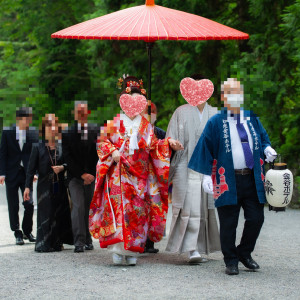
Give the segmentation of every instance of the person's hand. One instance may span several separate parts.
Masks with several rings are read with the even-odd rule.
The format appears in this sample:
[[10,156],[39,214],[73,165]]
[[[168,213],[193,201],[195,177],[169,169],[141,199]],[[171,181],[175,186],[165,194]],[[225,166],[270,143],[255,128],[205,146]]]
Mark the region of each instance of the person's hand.
[[112,157],[115,162],[118,163],[120,160],[121,155],[119,151],[117,150],[116,150],[112,152]]
[[24,199],[24,201],[29,201],[30,199],[30,189],[29,188],[25,188],[23,197]]
[[38,180],[38,176],[36,175],[34,175],[33,182],[36,182]]
[[264,151],[264,152],[266,156],[265,162],[266,161],[268,163],[273,162],[276,158],[277,157],[277,153],[272,147],[268,146]]
[[58,174],[63,171],[64,171],[64,166],[52,166],[53,171],[57,174]]
[[81,177],[84,181],[84,185],[89,185],[94,181],[95,177],[92,175],[87,173],[83,173],[85,174],[81,175]]
[[179,141],[172,139],[167,140],[169,141],[169,144],[172,149],[173,150],[175,151],[184,150],[184,148],[182,144]]
[[5,176],[0,176],[0,184],[3,185],[5,181]]
[[207,175],[204,175],[203,177],[202,184],[204,191],[209,194],[213,194],[213,184],[211,176]]

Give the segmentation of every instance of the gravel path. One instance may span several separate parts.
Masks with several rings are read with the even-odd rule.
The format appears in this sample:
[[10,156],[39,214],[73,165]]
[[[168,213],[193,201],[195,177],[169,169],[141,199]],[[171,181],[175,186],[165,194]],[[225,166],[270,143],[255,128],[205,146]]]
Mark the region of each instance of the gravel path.
[[[16,246],[14,237],[9,227],[6,199],[4,187],[0,185],[0,299],[133,299],[256,299],[300,299],[300,210],[288,210],[284,213],[276,213],[265,210],[265,222],[253,257],[260,265],[262,269],[257,272],[249,272],[240,263],[240,276],[229,276],[224,274],[224,264],[220,253],[210,255],[209,262],[193,266],[188,265],[186,256],[172,255],[164,252],[167,241],[165,237],[157,246],[160,250],[159,254],[146,256],[139,259],[137,266],[133,267],[121,266],[113,266],[110,254],[105,250],[101,250],[97,241],[94,241],[95,250],[79,254],[73,253],[73,247],[65,245],[65,250],[59,253],[35,253],[33,244],[26,242],[24,246]],[[241,215],[238,238],[240,237],[243,220]],[[21,215],[24,213],[21,207]]]

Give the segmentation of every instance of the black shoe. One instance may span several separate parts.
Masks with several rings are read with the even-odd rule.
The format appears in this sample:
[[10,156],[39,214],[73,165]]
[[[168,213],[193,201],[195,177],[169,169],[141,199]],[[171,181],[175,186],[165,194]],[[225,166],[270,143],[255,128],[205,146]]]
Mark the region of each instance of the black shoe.
[[159,251],[160,250],[153,247],[149,248],[146,247],[144,251],[144,253],[158,253]]
[[94,250],[94,247],[92,243],[89,243],[85,245],[85,250]]
[[84,252],[84,247],[82,246],[75,246],[74,252],[77,253]]
[[58,243],[53,247],[54,251],[59,252],[63,250],[64,249],[63,244],[59,243]]
[[24,241],[22,237],[16,237],[16,245],[24,245]]
[[260,267],[251,257],[249,258],[239,258],[239,260],[245,267],[249,269],[254,270],[260,269]]
[[238,265],[228,265],[227,267],[226,265],[225,273],[228,275],[238,275],[239,273]]
[[32,235],[32,233],[28,234],[23,234],[23,239],[27,240],[28,238],[29,242],[36,242],[36,238]]
[[38,248],[40,249],[35,249],[36,252],[41,253],[46,253],[53,252],[57,251],[53,248]]

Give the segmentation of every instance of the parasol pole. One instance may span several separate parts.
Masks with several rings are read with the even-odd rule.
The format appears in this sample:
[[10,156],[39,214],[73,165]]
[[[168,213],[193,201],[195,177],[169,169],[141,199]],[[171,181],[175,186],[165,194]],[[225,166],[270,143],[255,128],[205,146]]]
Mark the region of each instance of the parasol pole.
[[152,42],[147,42],[146,45],[148,56],[148,120],[150,123],[151,119],[151,83],[152,69],[152,60],[151,51],[154,45],[154,43]]
[[[152,42],[146,42],[146,47],[148,55],[148,120],[150,123],[151,119],[151,80],[152,72],[151,74],[152,62],[151,51],[154,45],[154,43]],[[146,0],[145,3],[146,6],[154,6],[155,4],[155,0]]]

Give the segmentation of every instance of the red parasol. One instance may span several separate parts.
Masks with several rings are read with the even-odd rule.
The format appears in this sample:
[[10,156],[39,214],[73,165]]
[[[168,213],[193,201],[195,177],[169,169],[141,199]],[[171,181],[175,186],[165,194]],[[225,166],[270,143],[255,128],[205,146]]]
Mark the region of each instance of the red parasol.
[[154,0],[146,0],[146,4],[125,9],[77,24],[52,34],[51,38],[78,39],[122,40],[144,40],[147,44],[149,60],[148,93],[149,99],[151,99],[151,50],[153,46],[153,42],[160,40],[220,40],[243,39],[248,39],[249,35],[200,16],[160,6],[155,4]]

